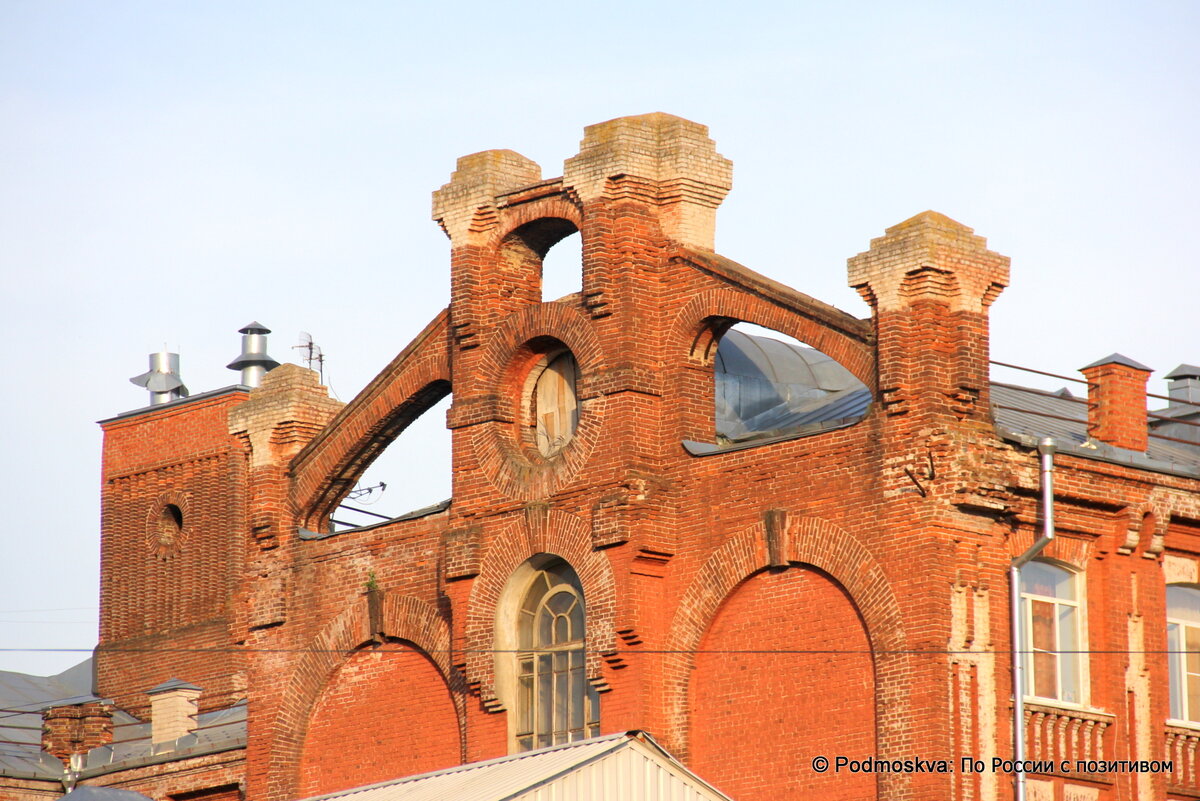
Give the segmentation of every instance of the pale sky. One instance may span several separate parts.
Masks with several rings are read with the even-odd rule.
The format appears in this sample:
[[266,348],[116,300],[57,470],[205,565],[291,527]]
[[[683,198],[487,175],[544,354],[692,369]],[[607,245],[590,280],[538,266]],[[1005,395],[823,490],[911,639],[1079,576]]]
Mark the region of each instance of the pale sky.
[[[299,332],[309,332],[326,353],[326,377],[341,400],[350,400],[448,301],[448,241],[430,218],[430,193],[448,180],[457,157],[488,148],[511,148],[537,161],[551,178],[576,151],[584,126],[619,116],[663,110],[708,125],[719,152],[734,161],[734,188],[718,214],[717,249],[725,256],[862,317],[868,309],[846,285],[845,262],[891,225],[931,208],[969,225],[1012,261],[1012,284],[992,308],[992,358],[1065,374],[1115,350],[1155,368],[1151,392],[1166,392],[1161,376],[1182,362],[1200,363],[1196,313],[1200,272],[1194,236],[1200,216],[1200,2],[872,3],[653,2],[561,3],[72,2],[0,0],[0,267],[5,358],[0,468],[8,525],[0,540],[0,649],[82,649],[78,652],[0,650],[0,669],[53,674],[83,659],[97,639],[100,419],[146,405],[146,393],[128,382],[164,344],[181,355],[183,377],[194,394],[236,383],[237,328],[257,319],[272,329],[270,352],[281,361],[296,360]],[[375,508],[395,514],[447,497],[449,484],[444,421],[424,419],[388,452],[388,491]]]

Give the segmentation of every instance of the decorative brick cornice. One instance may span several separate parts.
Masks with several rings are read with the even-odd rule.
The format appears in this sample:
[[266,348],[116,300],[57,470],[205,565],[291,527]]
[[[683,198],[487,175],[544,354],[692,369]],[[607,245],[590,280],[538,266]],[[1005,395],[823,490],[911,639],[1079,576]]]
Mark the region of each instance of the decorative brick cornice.
[[1009,258],[986,249],[986,240],[974,234],[973,230],[937,212],[926,211],[887,229],[884,236],[871,240],[871,249],[848,260],[849,285],[857,290],[876,311],[888,311],[909,306],[922,299],[934,300],[949,307],[951,311],[983,312],[1009,283]]

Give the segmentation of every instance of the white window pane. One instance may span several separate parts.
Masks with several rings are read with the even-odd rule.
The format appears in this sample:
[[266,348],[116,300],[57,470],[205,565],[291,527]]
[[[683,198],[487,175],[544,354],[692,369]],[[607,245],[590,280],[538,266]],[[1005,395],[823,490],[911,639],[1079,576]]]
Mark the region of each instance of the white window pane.
[[1173,585],[1167,587],[1167,593],[1168,617],[1177,620],[1200,624],[1200,591],[1192,587]]
[[1167,641],[1169,674],[1170,696],[1170,717],[1177,719],[1187,719],[1187,714],[1183,702],[1184,698],[1182,668],[1183,658],[1181,653],[1182,647],[1180,625],[1176,623],[1169,623],[1167,631]]
[[1034,561],[1027,564],[1020,569],[1022,593],[1053,597],[1065,600],[1075,600],[1074,577],[1070,572],[1046,563]]

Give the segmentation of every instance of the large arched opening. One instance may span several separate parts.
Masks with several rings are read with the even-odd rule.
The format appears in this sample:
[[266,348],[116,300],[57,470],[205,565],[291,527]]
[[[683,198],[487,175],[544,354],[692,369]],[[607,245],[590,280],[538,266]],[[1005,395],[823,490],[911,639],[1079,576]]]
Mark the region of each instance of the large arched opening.
[[732,797],[749,800],[800,797],[848,800],[875,797],[875,774],[819,773],[812,769],[812,757],[827,754],[829,743],[836,743],[839,754],[863,756],[876,753],[875,684],[872,650],[863,621],[847,592],[825,573],[802,565],[783,569],[764,569],[750,575],[727,597],[702,638],[689,684],[690,768]]

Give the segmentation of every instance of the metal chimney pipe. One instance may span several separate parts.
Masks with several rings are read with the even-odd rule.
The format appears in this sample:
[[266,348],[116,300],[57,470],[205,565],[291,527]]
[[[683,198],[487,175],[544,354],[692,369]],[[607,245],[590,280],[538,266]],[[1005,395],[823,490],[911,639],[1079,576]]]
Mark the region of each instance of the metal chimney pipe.
[[253,322],[238,330],[242,335],[242,351],[238,358],[229,364],[226,368],[241,371],[240,384],[251,388],[259,386],[266,372],[280,365],[266,353],[267,335],[272,332],[259,322]]
[[150,392],[150,405],[161,405],[189,395],[188,391],[179,376],[180,368],[179,354],[167,352],[165,349],[157,353],[149,354],[149,371],[129,379],[133,384],[144,387]]

